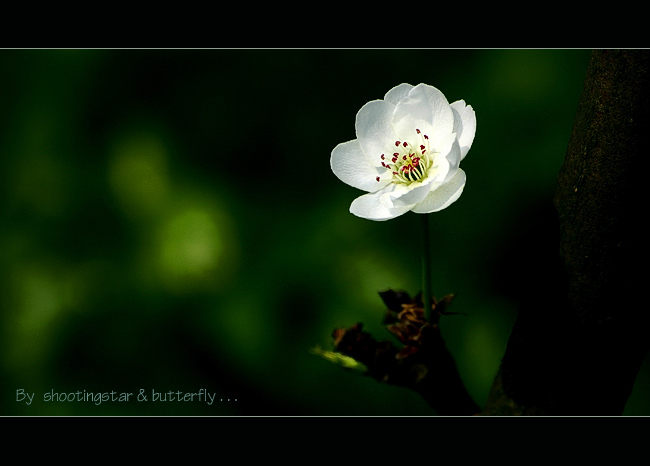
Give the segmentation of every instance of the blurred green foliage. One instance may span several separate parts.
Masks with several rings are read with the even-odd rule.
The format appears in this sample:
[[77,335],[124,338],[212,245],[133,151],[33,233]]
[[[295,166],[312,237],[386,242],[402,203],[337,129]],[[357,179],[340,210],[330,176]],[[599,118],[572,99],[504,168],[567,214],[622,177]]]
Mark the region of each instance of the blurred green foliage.
[[[441,89],[451,102],[462,98],[475,108],[478,122],[476,140],[463,165],[469,179],[461,200],[432,218],[434,295],[457,293],[452,310],[469,315],[445,317],[441,328],[469,389],[479,404],[484,404],[510,331],[527,271],[535,269],[537,246],[554,234],[543,223],[569,138],[589,56],[587,50],[0,50],[0,174],[0,337],[2,342],[0,415],[435,415],[415,393],[378,383],[341,368],[310,352],[314,346],[330,349],[332,329],[361,321],[378,339],[391,338],[381,325],[384,309],[377,293],[388,288],[417,292],[420,285],[419,229],[413,213],[388,222],[372,222],[351,216],[348,204],[361,193],[337,180],[329,168],[330,152],[337,144],[354,138],[354,118],[359,108],[401,82],[428,83]],[[44,402],[43,393],[66,392],[196,392],[202,388],[217,395],[217,402]],[[644,368],[626,413],[648,413],[648,377]],[[535,289],[552,295],[542,272],[530,276]],[[16,401],[16,389],[37,394],[31,405]]]

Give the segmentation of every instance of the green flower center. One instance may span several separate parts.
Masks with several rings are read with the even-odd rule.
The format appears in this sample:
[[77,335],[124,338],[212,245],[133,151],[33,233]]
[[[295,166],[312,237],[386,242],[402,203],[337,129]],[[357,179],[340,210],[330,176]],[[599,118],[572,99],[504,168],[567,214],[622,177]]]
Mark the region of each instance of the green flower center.
[[415,145],[411,142],[398,140],[394,142],[396,149],[391,155],[381,154],[381,164],[387,171],[385,175],[375,178],[378,182],[382,179],[387,179],[392,178],[393,182],[408,184],[420,180],[425,177],[426,173],[432,164],[433,153],[429,148],[428,136],[424,134],[418,129],[416,129],[416,134]]

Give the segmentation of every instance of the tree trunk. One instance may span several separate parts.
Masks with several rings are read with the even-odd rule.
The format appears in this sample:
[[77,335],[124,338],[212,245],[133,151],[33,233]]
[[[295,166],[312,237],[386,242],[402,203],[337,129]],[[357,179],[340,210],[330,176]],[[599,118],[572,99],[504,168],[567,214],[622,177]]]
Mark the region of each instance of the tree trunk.
[[557,273],[561,275],[566,286],[563,290],[549,289],[547,294],[536,296],[521,307],[483,415],[621,415],[630,393],[640,366],[649,348],[648,326],[650,313],[643,297],[647,240],[642,236],[645,220],[644,159],[650,152],[645,142],[650,138],[650,50],[603,50],[593,52],[564,163],[560,171],[555,199],[560,240]]

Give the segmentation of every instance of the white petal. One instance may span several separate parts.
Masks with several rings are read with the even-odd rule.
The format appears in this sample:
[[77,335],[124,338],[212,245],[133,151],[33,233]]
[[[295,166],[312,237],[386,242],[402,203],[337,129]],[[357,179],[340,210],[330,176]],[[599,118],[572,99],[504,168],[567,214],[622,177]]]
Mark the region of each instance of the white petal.
[[472,145],[476,130],[476,120],[475,113],[471,105],[466,105],[463,99],[450,104],[450,105],[454,113],[456,124],[456,133],[457,131],[461,152],[461,160],[465,157]]
[[376,158],[377,165],[381,165],[380,157],[390,146],[395,141],[395,137],[391,128],[391,122],[393,111],[395,107],[392,103],[381,100],[377,100],[366,103],[358,112],[356,118],[356,133],[362,151],[374,166]]
[[429,189],[434,190],[438,187],[444,183],[453,176],[455,171],[450,167],[449,160],[445,157],[439,156],[434,159],[434,162],[430,169],[427,172],[427,179],[433,180],[434,185]]
[[446,158],[449,163],[449,172],[445,178],[445,182],[449,181],[449,180],[455,173],[459,166],[459,164],[462,158],[461,155],[461,149],[458,142],[455,138],[450,149],[446,156]]
[[382,221],[391,219],[401,215],[409,211],[414,206],[406,206],[390,208],[384,205],[381,201],[381,197],[385,195],[384,190],[378,192],[361,196],[353,201],[350,207],[350,212],[359,217],[371,220]]
[[330,165],[333,172],[340,180],[353,187],[369,192],[375,192],[385,187],[389,183],[388,179],[377,182],[376,178],[386,171],[382,166],[381,169],[372,166],[367,160],[361,150],[358,140],[354,140],[338,144],[331,153]]
[[404,83],[395,87],[388,91],[385,95],[384,100],[388,101],[395,105],[403,98],[409,93],[414,86]]
[[466,179],[465,173],[462,169],[458,169],[455,175],[446,183],[434,190],[430,192],[428,196],[421,202],[415,206],[412,210],[417,213],[429,213],[439,211],[447,207],[459,198],[464,188]]
[[407,96],[401,99],[395,108],[393,119],[393,126],[398,134],[408,134],[416,128],[410,127],[421,122],[428,122],[432,133],[427,135],[435,140],[440,135],[445,135],[453,132],[454,124],[454,115],[445,96],[436,88],[424,84],[420,84],[412,89]]
[[[401,184],[395,187],[388,196],[390,200],[388,204],[391,207],[396,207],[413,206],[422,201],[434,187],[440,184],[439,180],[441,181],[444,177],[444,170],[447,170],[446,166],[439,166],[436,170],[430,169],[427,175],[423,180],[414,182],[407,186]],[[441,158],[441,162],[445,165],[446,160]],[[440,173],[436,172],[440,169]]]

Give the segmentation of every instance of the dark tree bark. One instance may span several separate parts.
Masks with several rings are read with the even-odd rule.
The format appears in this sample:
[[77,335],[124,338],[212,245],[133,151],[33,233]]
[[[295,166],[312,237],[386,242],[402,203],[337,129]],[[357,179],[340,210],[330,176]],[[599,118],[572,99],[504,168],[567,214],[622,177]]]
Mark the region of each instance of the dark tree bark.
[[637,373],[649,347],[648,325],[650,321],[645,295],[647,244],[644,229],[646,206],[646,161],[650,152],[650,50],[604,50],[593,52],[564,163],[559,174],[555,199],[560,243],[556,273],[565,285],[562,290],[550,289],[522,305],[483,415],[621,415],[631,392]]

